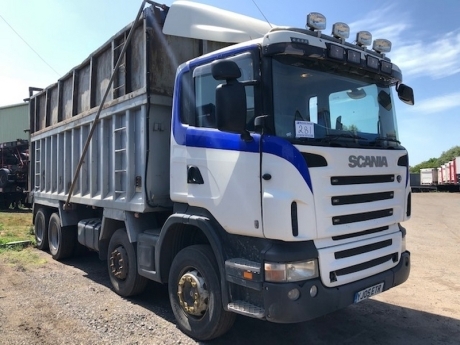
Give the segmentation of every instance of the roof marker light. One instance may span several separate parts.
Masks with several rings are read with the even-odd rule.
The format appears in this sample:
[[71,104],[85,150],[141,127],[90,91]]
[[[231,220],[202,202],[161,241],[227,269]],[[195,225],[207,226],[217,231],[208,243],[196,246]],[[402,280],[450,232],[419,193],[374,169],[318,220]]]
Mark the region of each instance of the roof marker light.
[[373,42],[373,50],[379,53],[387,53],[391,51],[391,47],[392,45],[390,41],[385,39],[375,39]]
[[369,55],[367,57],[367,67],[372,69],[377,70],[379,69],[379,59],[376,58]]
[[326,20],[325,16],[320,13],[316,12],[311,12],[311,13],[307,15],[307,26],[312,30],[318,30],[320,31],[325,29],[326,27]]
[[350,29],[348,25],[344,23],[340,22],[336,22],[338,23],[333,24],[332,33],[333,36],[337,38],[345,39],[349,37]]
[[383,73],[390,74],[391,76],[392,70],[392,63],[391,63],[387,61],[382,60],[381,63],[381,70]]
[[339,60],[344,60],[345,58],[345,49],[342,47],[337,45],[331,44],[328,48],[328,56],[331,58]]
[[366,31],[360,31],[359,33],[358,31],[356,38],[356,42],[358,46],[370,46],[372,42],[372,36],[370,32]]
[[351,50],[347,50],[347,61],[351,63],[358,64],[362,63],[361,62],[361,54],[359,51]]

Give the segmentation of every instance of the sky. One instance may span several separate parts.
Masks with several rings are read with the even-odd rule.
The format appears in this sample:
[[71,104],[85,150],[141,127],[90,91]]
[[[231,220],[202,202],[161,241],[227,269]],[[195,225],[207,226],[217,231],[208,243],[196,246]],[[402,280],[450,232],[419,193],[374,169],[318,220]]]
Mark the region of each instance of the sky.
[[[196,0],[196,1],[271,22],[276,25],[285,26],[305,27],[306,15],[310,12],[320,12],[327,17],[327,27],[324,33],[330,34],[333,22],[346,22],[352,30],[348,41],[352,42],[360,30],[370,31],[374,38],[385,38],[391,40],[394,48],[386,55],[402,69],[404,83],[412,87],[415,95],[415,106],[409,106],[397,100],[395,106],[398,118],[399,139],[409,152],[411,166],[438,156],[460,142],[460,0],[378,1],[348,0],[311,1],[299,0]],[[29,86],[44,88],[54,83],[77,65],[136,17],[142,0],[0,0],[0,106],[21,103],[27,98]],[[164,4],[170,6],[173,0],[164,0]]]

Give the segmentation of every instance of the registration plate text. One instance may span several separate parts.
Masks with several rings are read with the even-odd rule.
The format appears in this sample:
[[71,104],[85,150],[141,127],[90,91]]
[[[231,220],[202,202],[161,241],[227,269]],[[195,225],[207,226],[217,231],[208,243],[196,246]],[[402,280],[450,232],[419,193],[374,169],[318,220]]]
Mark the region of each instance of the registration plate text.
[[384,284],[382,281],[382,283],[372,286],[355,293],[354,299],[354,303],[357,303],[362,301],[382,292],[383,290]]

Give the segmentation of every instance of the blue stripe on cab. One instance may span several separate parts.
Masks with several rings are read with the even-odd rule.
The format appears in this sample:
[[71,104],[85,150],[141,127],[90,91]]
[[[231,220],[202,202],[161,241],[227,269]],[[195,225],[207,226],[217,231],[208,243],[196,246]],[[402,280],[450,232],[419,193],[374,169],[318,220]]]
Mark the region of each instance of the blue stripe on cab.
[[309,188],[313,192],[311,178],[308,168],[307,164],[300,151],[289,142],[279,137],[266,135],[263,139],[263,152],[275,155],[291,163],[298,171],[302,176]]

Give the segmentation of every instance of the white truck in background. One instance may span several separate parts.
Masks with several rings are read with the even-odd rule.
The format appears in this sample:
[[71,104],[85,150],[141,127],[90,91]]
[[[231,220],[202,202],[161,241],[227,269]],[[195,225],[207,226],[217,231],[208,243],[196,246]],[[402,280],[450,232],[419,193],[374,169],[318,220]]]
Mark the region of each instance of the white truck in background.
[[438,183],[438,169],[432,168],[422,168],[424,169],[420,169],[420,184],[423,185],[434,185]]
[[70,256],[81,245],[98,252],[101,259],[106,260],[113,291],[127,297],[144,291],[147,280],[168,284],[171,305],[179,328],[194,339],[207,340],[220,336],[232,326],[236,313],[281,324],[305,321],[361,301],[407,281],[410,269],[410,254],[406,248],[406,230],[399,224],[411,217],[408,152],[399,142],[392,88],[405,103],[414,104],[412,89],[402,83],[402,71],[385,56],[392,44],[384,39],[373,40],[369,31],[358,32],[356,45],[348,42],[349,28],[345,23],[335,23],[331,35],[324,35],[325,19],[319,12],[308,15],[307,28],[277,27],[258,20],[189,1],[175,1],[170,8],[145,0],[137,18],[61,79],[30,98],[31,142],[31,168],[35,233],[38,248],[48,250],[57,261]]

